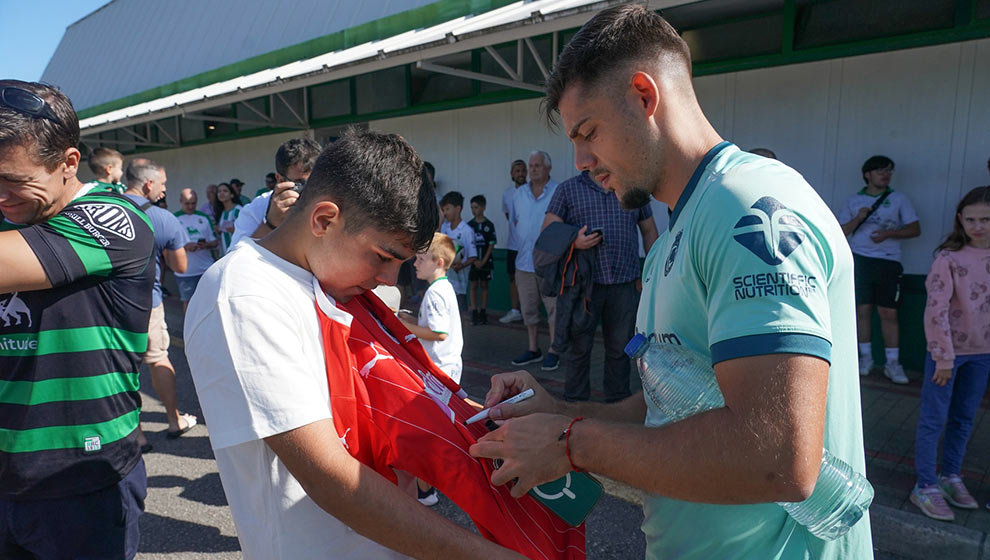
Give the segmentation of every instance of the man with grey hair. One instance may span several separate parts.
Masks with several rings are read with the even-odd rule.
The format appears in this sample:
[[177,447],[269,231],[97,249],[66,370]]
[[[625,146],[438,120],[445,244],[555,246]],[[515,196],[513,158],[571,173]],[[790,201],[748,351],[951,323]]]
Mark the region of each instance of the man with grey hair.
[[537,150],[530,154],[528,162],[529,182],[516,190],[510,210],[510,222],[516,230],[519,249],[516,261],[516,282],[523,318],[528,334],[528,348],[524,353],[512,360],[512,365],[524,365],[542,361],[541,370],[550,371],[557,369],[560,357],[549,351],[544,357],[538,343],[539,309],[541,298],[548,315],[550,340],[553,340],[555,328],[555,297],[541,297],[539,283],[533,261],[533,252],[549,204],[557,188],[557,182],[550,180],[551,158],[547,152]]
[[[176,216],[152,204],[165,196],[167,176],[163,167],[146,158],[136,158],[129,163],[125,172],[127,188],[124,194],[146,213],[153,226],[156,270],[152,299],[152,309],[148,332],[148,346],[143,360],[149,365],[153,386],[165,409],[168,423],[167,437],[172,438],[181,436],[198,422],[195,416],[178,413],[174,368],[169,359],[168,350],[170,340],[166,325],[161,286],[162,261],[176,273],[186,273],[187,261],[185,246],[189,241],[185,229]],[[140,438],[143,451],[148,452],[151,447],[142,434]]]

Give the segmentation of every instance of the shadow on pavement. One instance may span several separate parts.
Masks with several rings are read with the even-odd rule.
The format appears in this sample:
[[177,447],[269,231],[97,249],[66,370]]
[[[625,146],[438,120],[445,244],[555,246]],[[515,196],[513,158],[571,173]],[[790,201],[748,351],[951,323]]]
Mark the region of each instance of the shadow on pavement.
[[148,477],[148,488],[168,488],[179,487],[184,488],[178,497],[212,506],[228,506],[218,473],[208,473],[197,479],[193,480],[178,476],[164,475]]
[[190,522],[168,518],[146,512],[140,519],[141,537],[140,552],[149,553],[210,552],[235,552],[240,550],[238,539],[234,537],[221,535],[217,528]]

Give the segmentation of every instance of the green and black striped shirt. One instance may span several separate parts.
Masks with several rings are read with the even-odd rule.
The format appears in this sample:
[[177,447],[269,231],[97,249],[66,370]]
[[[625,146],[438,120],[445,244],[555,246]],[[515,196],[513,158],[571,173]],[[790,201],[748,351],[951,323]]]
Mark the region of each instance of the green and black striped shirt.
[[[140,406],[138,368],[146,348],[154,272],[152,227],[146,216],[125,196],[94,190],[76,199],[49,221],[17,229],[37,256],[53,288],[0,294],[0,498],[19,500],[62,497],[87,493],[115,484],[133,468],[141,458],[136,431]],[[17,227],[8,223],[0,229]]]

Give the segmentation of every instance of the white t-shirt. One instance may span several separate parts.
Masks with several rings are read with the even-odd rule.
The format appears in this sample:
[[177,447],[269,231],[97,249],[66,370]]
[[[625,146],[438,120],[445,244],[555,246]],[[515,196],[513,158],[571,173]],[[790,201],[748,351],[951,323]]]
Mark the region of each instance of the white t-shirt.
[[[518,187],[514,184],[506,188],[502,196],[502,210],[503,216],[512,214],[512,205],[515,193]],[[516,228],[511,219],[508,219],[508,237],[506,247],[509,250],[518,251],[518,241],[516,232]]]
[[[213,229],[213,223],[208,216],[198,211],[190,214],[180,211],[174,214],[186,231],[190,242],[195,242],[201,239],[207,242],[213,242],[216,238]],[[186,273],[174,273],[178,277],[193,277],[201,275],[213,264],[214,260],[210,249],[201,249],[194,251],[186,251],[187,259]]]
[[[870,236],[876,230],[896,230],[917,221],[918,217],[906,195],[893,190],[877,210],[859,227],[853,235],[847,238],[850,247],[855,254],[900,262],[902,240],[889,238],[879,243],[873,242]],[[854,218],[862,207],[871,208],[880,195],[874,196],[867,194],[864,188],[847,199],[838,216],[839,224],[846,224]]]
[[[449,236],[454,243],[457,256],[453,262],[462,262],[472,258],[478,258],[474,242],[474,231],[465,221],[461,220],[456,228],[451,228],[450,222],[446,221],[441,225],[441,233]],[[466,294],[468,289],[470,267],[465,267],[456,273],[451,267],[448,271],[447,276],[456,294]]]
[[455,292],[448,278],[442,277],[432,282],[425,293],[419,310],[418,325],[439,333],[448,334],[444,341],[429,341],[420,339],[421,344],[434,363],[455,382],[459,383],[462,371],[462,362],[461,355],[463,343],[459,310]]
[[[313,274],[281,259],[248,238],[204,274],[188,308],[185,321],[185,350],[202,409],[209,422],[210,439],[243,552],[246,559],[406,558],[363,537],[318,507],[262,439],[332,417],[320,329],[314,305],[315,291]],[[324,311],[341,313],[343,321],[351,316],[333,306]]]
[[250,237],[263,222],[265,214],[268,208],[268,201],[273,191],[268,191],[256,197],[248,204],[243,206],[237,218],[234,223],[235,229],[231,239],[231,246],[236,245],[241,239]]

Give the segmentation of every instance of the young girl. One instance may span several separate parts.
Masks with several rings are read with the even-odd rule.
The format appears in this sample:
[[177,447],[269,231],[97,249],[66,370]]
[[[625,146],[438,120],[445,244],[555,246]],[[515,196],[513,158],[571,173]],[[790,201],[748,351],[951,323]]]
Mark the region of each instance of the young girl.
[[[936,250],[936,255],[926,282],[928,297],[924,317],[924,326],[928,345],[915,447],[917,483],[909,498],[930,518],[953,521],[954,514],[947,504],[973,510],[979,506],[963,484],[960,473],[975,414],[984,394],[990,374],[990,185],[971,190],[958,204],[952,232]],[[943,430],[941,476],[936,475],[937,445]]]
[[218,224],[218,228],[221,239],[221,254],[225,254],[229,250],[232,234],[234,231],[234,223],[242,207],[238,202],[238,198],[233,189],[226,183],[221,183],[217,189],[217,199],[223,208]]

